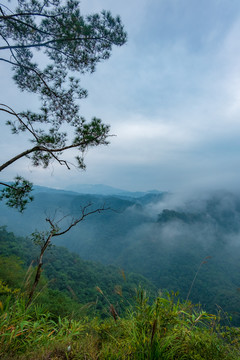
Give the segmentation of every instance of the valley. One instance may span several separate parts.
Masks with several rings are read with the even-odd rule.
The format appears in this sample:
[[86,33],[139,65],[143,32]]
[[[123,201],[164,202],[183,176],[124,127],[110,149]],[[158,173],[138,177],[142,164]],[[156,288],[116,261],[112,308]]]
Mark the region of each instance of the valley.
[[[96,262],[105,266],[113,266],[127,273],[135,273],[142,276],[152,283],[153,288],[163,291],[178,291],[181,299],[189,298],[193,303],[199,303],[208,311],[215,313],[220,309],[225,313],[229,313],[233,319],[233,324],[240,324],[240,315],[238,311],[240,276],[240,265],[239,261],[240,247],[240,197],[225,191],[207,194],[186,200],[180,200],[173,194],[157,192],[144,193],[139,197],[129,194],[82,194],[68,191],[37,187],[34,191],[34,202],[29,205],[25,212],[21,214],[0,204],[0,215],[3,224],[7,226],[7,231],[12,231],[18,236],[26,236],[37,230],[47,230],[46,216],[52,216],[55,221],[64,217],[59,226],[66,226],[68,222],[77,217],[83,206],[90,205],[89,210],[99,208],[104,205],[108,210],[90,216],[73,228],[66,234],[56,239],[54,244],[65,248],[78,255],[84,260]],[[197,278],[193,279],[198,271]],[[188,295],[190,287],[192,292]]]

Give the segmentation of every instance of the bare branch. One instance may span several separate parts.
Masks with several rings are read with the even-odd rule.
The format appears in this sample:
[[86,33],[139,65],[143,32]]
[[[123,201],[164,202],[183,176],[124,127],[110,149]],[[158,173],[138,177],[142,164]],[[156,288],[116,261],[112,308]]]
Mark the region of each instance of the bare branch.
[[[51,229],[48,235],[41,248],[41,250],[38,262],[37,270],[33,284],[29,294],[28,301],[26,307],[27,307],[31,304],[35,290],[39,282],[42,270],[43,260],[43,256],[46,250],[50,244],[53,237],[58,236],[60,236],[66,233],[71,230],[72,227],[76,226],[79,222],[83,221],[84,218],[92,214],[111,209],[109,208],[105,208],[104,204],[103,207],[90,211],[87,212],[87,209],[92,205],[90,202],[89,204],[83,207],[81,211],[82,215],[77,219],[70,224],[66,229],[62,231],[58,231],[59,227],[56,225],[59,221],[55,224],[49,217],[45,219],[49,224],[51,228]],[[66,217],[64,217],[60,220],[62,220]]]
[[38,262],[37,271],[35,277],[34,282],[32,286],[29,294],[28,299],[26,306],[26,309],[31,304],[35,290],[39,282],[41,276],[43,261],[43,257],[44,253],[49,245],[52,237],[52,233],[51,231],[45,242],[41,250],[40,256]]
[[62,159],[59,159],[55,154],[51,152],[51,156],[61,165],[65,165],[69,171],[70,170],[71,170],[70,166],[69,166],[67,161]]
[[39,148],[40,147],[36,146],[31,149],[29,149],[19,154],[6,162],[0,166],[0,171],[1,171],[13,163],[21,158],[26,156],[35,151],[39,150]]
[[55,152],[60,153],[63,151],[70,149],[77,148],[83,146],[87,147],[92,141],[93,140],[84,140],[78,143],[66,146],[59,148],[47,148],[46,146],[40,145],[35,146],[32,148],[22,152],[6,162],[0,166],[0,171],[1,171],[18,160],[32,153],[37,151],[50,153],[61,165],[66,165],[69,170],[69,166],[66,160],[59,160],[54,154]]
[[64,220],[66,218],[70,216],[70,214],[66,215],[62,216],[63,217],[59,219],[56,223],[57,224]]
[[16,62],[16,63],[6,59],[2,58],[0,58],[0,61],[3,61],[8,63],[14,66],[17,66],[33,72],[35,73],[44,84],[51,94],[52,94],[57,98],[59,97],[56,92],[51,89],[43,77],[43,74],[42,74],[33,68],[32,68],[21,63],[17,60],[14,54],[12,54]]
[[84,37],[72,38],[61,38],[49,40],[45,42],[39,43],[34,43],[26,45],[12,45],[4,46],[0,47],[0,50],[8,50],[32,48],[45,47],[50,44],[55,43],[66,43],[74,41],[75,42],[81,41],[98,40],[107,42],[110,44],[112,43],[107,39],[103,37],[92,37],[82,36]]
[[16,63],[20,65],[20,64],[15,55],[12,49],[11,46],[8,41],[5,37],[5,35],[4,37],[2,33],[1,32],[1,36],[3,39],[8,45],[9,47],[10,45],[10,48],[9,48],[13,58],[15,59]]
[[95,213],[99,213],[103,211],[110,210],[110,207],[106,208],[104,207],[93,210],[86,213],[87,208],[91,206],[93,204],[87,204],[82,210],[82,215],[81,217],[77,219],[72,223],[64,230],[58,233],[53,234],[54,238],[56,236],[60,236],[68,232],[72,227],[76,226],[79,222],[83,221],[84,218]]
[[[54,20],[56,19],[56,17],[64,15],[62,13],[51,15],[44,13],[44,14],[40,12],[41,13],[33,12],[29,12],[27,13],[19,13],[8,15],[6,15],[0,16],[0,20],[2,19],[6,20],[18,17],[27,16],[31,17],[32,16],[37,16],[46,18],[50,18]],[[10,11],[10,9],[6,7],[9,11]]]
[[0,186],[1,185],[8,187],[12,189],[16,189],[16,188],[6,183],[0,182]]
[[[17,18],[13,19],[15,17],[19,15],[20,16],[24,16],[24,14],[16,14],[14,15],[6,15],[0,16],[0,20],[6,20],[10,22],[11,23],[17,22],[18,23],[28,27],[34,31],[47,35],[51,36],[55,36],[54,35],[53,33],[49,33],[40,29]],[[12,19],[14,20],[12,21],[11,21]],[[38,16],[40,16],[39,14]]]
[[20,66],[20,65],[9,60],[2,58],[0,58],[0,61],[3,61],[15,66]]
[[13,13],[7,6],[1,3],[0,6],[0,10],[3,15],[4,15],[4,11],[3,13],[2,7],[6,8],[8,11]]
[[30,129],[20,117],[12,108],[7,105],[3,104],[0,104],[0,106],[6,107],[6,109],[2,108],[0,108],[0,111],[2,111],[10,114],[11,115],[15,116],[22,125],[32,134],[37,141],[38,141],[38,137],[37,136],[33,130],[34,129]]
[[49,222],[50,225],[53,230],[55,227],[51,219],[50,218],[46,218],[46,221]]

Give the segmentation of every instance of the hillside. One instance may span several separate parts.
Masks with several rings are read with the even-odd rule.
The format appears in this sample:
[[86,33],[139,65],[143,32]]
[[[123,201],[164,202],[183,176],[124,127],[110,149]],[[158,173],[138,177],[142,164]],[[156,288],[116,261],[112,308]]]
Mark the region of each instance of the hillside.
[[[136,289],[140,286],[146,289],[152,296],[156,293],[156,289],[145,279],[140,275],[129,273],[124,274],[121,269],[114,266],[105,266],[99,263],[83,260],[77,255],[69,252],[66,248],[53,246],[47,252],[44,258],[43,273],[43,280],[36,292],[36,298],[35,302],[47,306],[48,310],[57,316],[71,314],[72,312],[79,313],[80,309],[79,305],[85,307],[85,313],[87,305],[89,314],[97,314],[103,316],[107,316],[109,309],[108,303],[113,303],[120,314],[126,307],[127,303],[122,302],[125,297],[129,302],[133,301],[136,294]],[[39,251],[37,246],[33,244],[31,240],[23,237],[15,237],[13,233],[8,233],[3,226],[0,230],[0,279],[11,288],[20,288],[25,292],[26,272],[31,263],[34,267]],[[46,288],[48,293],[42,293],[38,294],[41,288]],[[101,289],[103,295],[97,291],[97,288]],[[118,296],[121,291],[122,297]]]
[[[186,299],[191,288],[189,297],[193,302],[202,304],[208,311],[216,312],[219,307],[232,315],[234,324],[240,324],[238,305],[240,298],[240,294],[238,290],[240,286],[239,240],[240,222],[240,196],[222,191],[208,194],[183,201],[176,201],[174,195],[159,193],[149,193],[139,197],[121,197],[114,195],[108,196],[92,194],[82,194],[39,188],[35,194],[35,200],[28,208],[24,214],[19,214],[13,210],[0,205],[0,214],[3,224],[7,225],[9,230],[14,231],[19,235],[29,234],[36,229],[46,229],[45,216],[53,214],[57,218],[69,213],[69,221],[78,215],[81,207],[91,203],[93,209],[104,205],[112,209],[90,216],[64,236],[57,239],[56,244],[64,246],[78,254],[85,260],[92,260],[107,265],[114,265],[128,272],[138,273],[150,280],[159,289],[165,289],[179,291],[181,299]],[[192,287],[191,285],[197,272],[197,276]]]

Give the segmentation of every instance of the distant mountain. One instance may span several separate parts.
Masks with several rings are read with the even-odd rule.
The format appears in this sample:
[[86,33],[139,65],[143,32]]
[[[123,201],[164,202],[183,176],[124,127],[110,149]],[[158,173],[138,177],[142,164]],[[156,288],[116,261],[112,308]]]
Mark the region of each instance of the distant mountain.
[[[58,193],[58,194],[62,193],[69,194],[73,194],[78,195],[78,192],[76,192],[69,190],[59,189],[47,187],[38,185],[34,185],[33,188],[33,195],[37,193]],[[5,186],[0,184],[0,190],[5,188]],[[10,181],[5,182],[10,185],[14,184]]]
[[33,195],[37,193],[53,193],[64,194],[62,193],[73,195],[78,195],[78,192],[73,191],[69,190],[59,189],[47,187],[36,185],[34,185],[33,188]]
[[68,186],[64,189],[66,190],[70,190],[83,194],[90,194],[109,195],[118,195],[124,193],[124,190],[101,184],[95,184],[97,185],[89,184],[74,184],[69,186]]
[[157,190],[153,190],[144,192],[138,192],[140,191],[133,192],[116,188],[109,186],[101,184],[94,184],[96,185],[90,184],[74,184],[66,187],[65,190],[69,190],[83,194],[107,195],[114,195],[130,197],[136,198],[141,197],[149,193],[154,194],[160,194],[161,192]]
[[[158,199],[159,195],[161,197],[169,193],[165,192],[162,192],[158,190],[151,190],[143,192],[139,191],[134,192],[120,189],[112,187],[107,185],[99,184],[72,184],[74,185],[68,186],[63,189],[52,188],[38,185],[33,185],[33,195],[39,193],[49,193],[54,194],[52,193],[75,195],[83,194],[88,195],[112,196],[116,196],[120,198],[127,199],[133,198],[134,199],[141,198],[140,202],[144,202],[148,199]],[[5,187],[2,185],[0,185],[0,190]],[[8,184],[12,185],[12,182],[7,182]]]

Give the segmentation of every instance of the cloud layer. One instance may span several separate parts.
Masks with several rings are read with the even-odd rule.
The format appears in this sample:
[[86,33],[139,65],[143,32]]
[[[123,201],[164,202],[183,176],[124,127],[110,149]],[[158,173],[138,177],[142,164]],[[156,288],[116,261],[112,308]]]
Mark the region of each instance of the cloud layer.
[[[81,7],[83,13],[99,11],[103,8],[121,16],[129,37],[128,44],[121,48],[113,50],[113,55],[107,62],[99,64],[96,73],[84,77],[81,84],[88,89],[89,97],[82,102],[82,114],[88,118],[98,116],[111,125],[114,136],[109,147],[89,151],[86,158],[87,166],[86,173],[72,171],[70,175],[68,171],[57,166],[47,172],[39,169],[30,169],[25,161],[4,173],[5,179],[22,170],[37,183],[51,186],[64,187],[72,181],[82,183],[103,183],[132,190],[144,190],[153,188],[176,191],[191,188],[228,188],[237,187],[239,182],[240,134],[240,45],[239,41],[240,23],[240,2],[232,1],[230,7],[228,1],[209,1],[147,0],[139,0],[115,2],[107,0],[82,0]],[[8,77],[4,75],[5,93],[2,98],[9,102],[16,102],[18,106],[27,102],[27,97],[15,96]],[[1,143],[1,161],[8,153],[3,151],[9,144],[10,136],[6,136]],[[17,149],[20,139],[16,139],[12,149]]]

